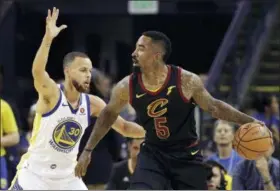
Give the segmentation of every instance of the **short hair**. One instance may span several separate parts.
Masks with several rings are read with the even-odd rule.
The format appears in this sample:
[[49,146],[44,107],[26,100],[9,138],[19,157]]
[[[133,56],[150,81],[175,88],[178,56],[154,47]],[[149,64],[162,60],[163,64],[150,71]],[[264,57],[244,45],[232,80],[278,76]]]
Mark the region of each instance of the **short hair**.
[[162,45],[164,49],[165,52],[163,56],[163,60],[166,62],[168,59],[172,51],[172,45],[170,40],[164,33],[157,31],[146,31],[141,34],[147,37],[149,37],[153,40],[151,41],[162,43]]
[[82,52],[75,51],[71,52],[65,55],[63,61],[63,68],[64,68],[73,62],[76,57],[89,58],[87,54],[86,54]]
[[219,120],[221,119],[217,120],[214,122],[214,133],[216,129],[219,124],[225,124],[230,126],[233,132],[235,132],[236,129],[234,124],[230,122],[223,120]]

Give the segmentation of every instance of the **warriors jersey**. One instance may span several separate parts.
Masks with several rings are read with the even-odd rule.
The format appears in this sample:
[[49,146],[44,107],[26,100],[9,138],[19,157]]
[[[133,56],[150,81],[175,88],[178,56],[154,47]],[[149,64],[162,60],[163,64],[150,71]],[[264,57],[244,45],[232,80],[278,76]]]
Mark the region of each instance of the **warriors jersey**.
[[191,99],[184,97],[181,87],[181,68],[172,65],[168,65],[168,73],[165,82],[161,88],[154,92],[146,89],[142,80],[141,73],[133,73],[130,77],[130,102],[137,114],[137,122],[145,128],[146,132],[145,142],[152,144],[165,146],[172,145],[181,145],[190,146],[193,144],[197,143],[198,137],[196,130],[196,125],[194,115],[194,109],[196,106],[195,102]]
[[63,92],[63,85],[60,85],[60,94],[59,99],[55,107],[49,112],[43,115],[37,114],[34,120],[32,136],[30,142],[30,146],[27,153],[23,156],[19,165],[18,166],[18,170],[23,167],[41,176],[51,178],[62,178],[74,173],[80,141],[85,130],[89,126],[90,116],[90,105],[89,96],[86,94],[81,94],[79,102],[79,106],[75,111],[68,102]]

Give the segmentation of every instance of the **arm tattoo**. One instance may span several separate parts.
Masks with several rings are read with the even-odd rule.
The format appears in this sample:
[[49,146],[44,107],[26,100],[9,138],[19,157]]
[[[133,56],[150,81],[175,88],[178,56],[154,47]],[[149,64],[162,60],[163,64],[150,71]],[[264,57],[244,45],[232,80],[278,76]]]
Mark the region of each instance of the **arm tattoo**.
[[86,146],[86,149],[93,150],[102,138],[107,134],[111,127],[111,126],[117,118],[118,116],[118,114],[114,112],[111,112],[106,106],[101,112],[98,118],[97,119],[92,132]]
[[212,117],[236,123],[241,125],[247,123],[255,121],[255,119],[235,109],[235,108],[228,104],[222,101],[213,98],[205,88],[200,78],[196,75],[192,73],[186,71],[182,71],[182,87],[183,93],[186,98],[190,98],[192,97],[197,104],[205,111],[209,112],[212,116]]
[[99,141],[107,134],[110,129],[112,125],[116,120],[119,114],[126,103],[128,102],[129,98],[129,78],[127,77],[121,81],[117,84],[112,93],[112,95],[109,103],[108,104],[102,111],[97,119],[92,132],[85,148],[91,150],[95,148]]

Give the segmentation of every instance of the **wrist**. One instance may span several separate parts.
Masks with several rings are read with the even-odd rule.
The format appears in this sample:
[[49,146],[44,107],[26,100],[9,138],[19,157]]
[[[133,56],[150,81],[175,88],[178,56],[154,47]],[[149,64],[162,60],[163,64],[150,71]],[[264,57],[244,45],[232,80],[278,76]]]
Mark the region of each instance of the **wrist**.
[[263,184],[266,185],[268,185],[271,181],[272,183],[272,179],[270,178],[267,180],[263,180]]
[[270,174],[266,172],[262,172],[261,175],[264,182],[266,182],[270,180],[271,180]]
[[53,38],[48,36],[46,33],[43,39],[44,44],[51,46],[50,45],[52,44]]

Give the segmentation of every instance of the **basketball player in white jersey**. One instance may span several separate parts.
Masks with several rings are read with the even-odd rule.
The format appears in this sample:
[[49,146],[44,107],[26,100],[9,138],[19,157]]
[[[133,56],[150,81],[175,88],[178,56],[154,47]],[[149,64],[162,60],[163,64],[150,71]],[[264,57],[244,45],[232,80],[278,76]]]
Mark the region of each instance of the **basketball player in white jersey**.
[[[51,44],[54,38],[67,26],[63,25],[59,27],[56,26],[56,21],[59,13],[59,9],[53,8],[53,11],[48,10],[48,16],[46,20],[46,30],[45,35],[33,63],[32,72],[34,80],[34,84],[39,96],[36,109],[36,116],[34,120],[34,126],[28,152],[22,158],[17,170],[18,170],[10,188],[13,190],[47,190],[51,189],[62,190],[87,190],[87,188],[81,179],[74,176],[74,169],[76,165],[79,143],[85,129],[89,126],[90,116],[98,116],[101,111],[105,106],[105,103],[99,98],[95,96],[86,94],[88,92],[90,83],[92,66],[90,59],[84,53],[74,52],[70,53],[65,56],[63,63],[65,78],[64,84],[58,85],[50,78],[45,69]],[[135,123],[128,122],[120,117],[115,121],[113,127],[116,131],[125,136],[137,138],[144,137],[145,133],[144,129]]]

